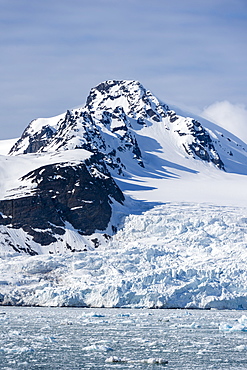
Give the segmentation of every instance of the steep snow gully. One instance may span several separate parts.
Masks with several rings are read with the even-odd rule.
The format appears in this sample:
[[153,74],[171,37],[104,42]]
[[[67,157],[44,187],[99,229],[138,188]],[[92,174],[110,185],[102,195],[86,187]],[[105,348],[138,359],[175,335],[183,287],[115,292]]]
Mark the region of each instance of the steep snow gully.
[[40,118],[31,122],[17,141],[0,142],[0,240],[0,305],[111,307],[190,308],[247,309],[247,270],[245,262],[247,255],[247,146],[243,141],[221,127],[199,117],[193,117],[163,103],[136,81],[111,81],[101,83],[91,90],[85,105],[52,118]]

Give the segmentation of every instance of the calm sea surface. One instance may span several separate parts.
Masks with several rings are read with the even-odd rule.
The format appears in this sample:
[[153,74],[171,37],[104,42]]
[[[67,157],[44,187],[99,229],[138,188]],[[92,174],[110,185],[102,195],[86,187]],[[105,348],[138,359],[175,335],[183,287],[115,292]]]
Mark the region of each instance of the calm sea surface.
[[[188,310],[152,310],[130,309],[99,309],[0,307],[0,369],[53,369],[105,369],[191,369],[247,369],[247,332],[239,330],[219,330],[219,326],[225,323],[237,328],[238,319],[244,316],[245,311],[210,311]],[[168,361],[168,364],[158,363]]]

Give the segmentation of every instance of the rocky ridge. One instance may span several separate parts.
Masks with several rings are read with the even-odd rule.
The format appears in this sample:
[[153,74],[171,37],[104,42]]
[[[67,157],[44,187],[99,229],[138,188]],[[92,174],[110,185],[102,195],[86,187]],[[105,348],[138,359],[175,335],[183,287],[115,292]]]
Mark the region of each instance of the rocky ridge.
[[126,157],[129,153],[140,166],[144,167],[141,149],[136,137],[136,133],[141,127],[163,121],[165,129],[171,131],[172,135],[179,136],[181,147],[185,153],[196,159],[212,163],[217,167],[224,170],[224,164],[214,145],[214,141],[207,130],[196,120],[192,118],[185,118],[178,115],[165,104],[159,101],[150,91],[145,89],[138,81],[116,81],[112,80],[101,83],[91,90],[84,107],[67,111],[64,116],[54,123],[40,126],[39,120],[33,120],[24,132],[22,136],[12,148],[10,152],[11,155],[82,148],[94,153],[99,152],[104,154],[104,159],[108,166],[118,174],[122,174],[125,168]]

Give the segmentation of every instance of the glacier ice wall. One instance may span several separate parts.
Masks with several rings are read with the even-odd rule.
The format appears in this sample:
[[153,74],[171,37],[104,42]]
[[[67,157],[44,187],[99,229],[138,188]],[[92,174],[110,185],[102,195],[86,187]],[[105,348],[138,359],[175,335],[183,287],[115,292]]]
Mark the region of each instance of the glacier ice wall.
[[2,305],[10,304],[17,305],[106,307],[188,308],[247,309],[247,274],[245,266],[247,251],[247,210],[242,208],[180,203],[158,206],[139,215],[128,216],[122,229],[117,233],[109,244],[94,251],[58,255],[18,256],[11,258],[7,254],[1,256],[0,264],[1,280],[0,301]]

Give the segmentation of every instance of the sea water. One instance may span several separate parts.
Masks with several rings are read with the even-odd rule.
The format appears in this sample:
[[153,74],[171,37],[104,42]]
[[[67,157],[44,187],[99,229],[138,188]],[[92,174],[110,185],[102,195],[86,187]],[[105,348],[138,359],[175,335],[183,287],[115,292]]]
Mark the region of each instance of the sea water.
[[142,369],[239,369],[247,369],[247,328],[243,323],[247,318],[242,311],[225,311],[175,310],[121,309],[54,308],[15,307],[0,307],[0,369],[46,369],[93,369],[97,370]]

